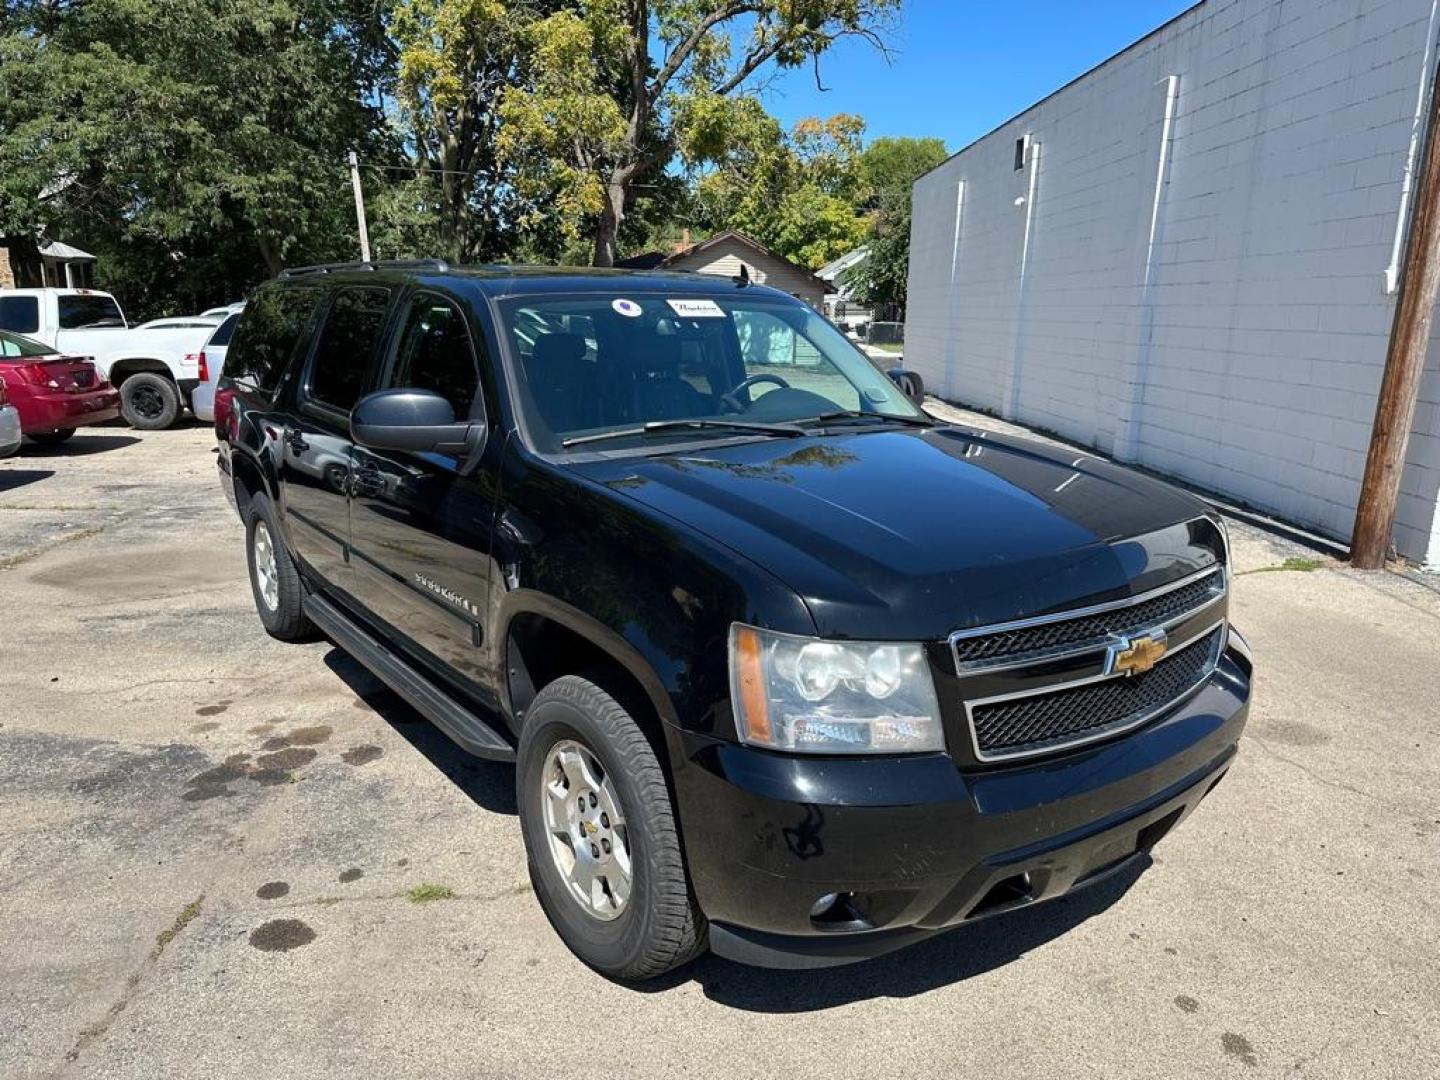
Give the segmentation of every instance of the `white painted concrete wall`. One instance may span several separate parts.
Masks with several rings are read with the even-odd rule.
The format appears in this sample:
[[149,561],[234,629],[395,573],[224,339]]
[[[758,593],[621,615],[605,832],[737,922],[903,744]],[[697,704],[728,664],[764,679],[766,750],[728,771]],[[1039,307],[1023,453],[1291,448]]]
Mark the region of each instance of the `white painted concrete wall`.
[[[1435,0],[1209,0],[985,137],[915,183],[905,360],[939,395],[1042,427],[1344,539],[1350,534],[1395,299],[1386,286],[1416,121],[1437,28]],[[1433,350],[1412,439],[1395,535],[1401,554],[1440,563],[1440,380]],[[1014,170],[1015,142],[1028,139],[1025,169]]]

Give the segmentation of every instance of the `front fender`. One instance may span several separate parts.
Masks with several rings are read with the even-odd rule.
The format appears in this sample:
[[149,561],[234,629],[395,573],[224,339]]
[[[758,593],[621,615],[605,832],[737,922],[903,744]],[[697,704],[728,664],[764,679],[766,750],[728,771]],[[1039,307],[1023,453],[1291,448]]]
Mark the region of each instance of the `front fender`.
[[609,487],[584,478],[572,470],[518,451],[514,438],[507,445],[502,472],[503,511],[495,529],[492,601],[498,653],[512,620],[524,610],[544,614],[580,634],[628,669],[646,690],[658,715],[671,725],[723,738],[735,738],[735,726],[729,705],[728,638],[732,622],[741,621],[799,634],[814,634],[814,621],[798,596],[766,570],[727,547]]

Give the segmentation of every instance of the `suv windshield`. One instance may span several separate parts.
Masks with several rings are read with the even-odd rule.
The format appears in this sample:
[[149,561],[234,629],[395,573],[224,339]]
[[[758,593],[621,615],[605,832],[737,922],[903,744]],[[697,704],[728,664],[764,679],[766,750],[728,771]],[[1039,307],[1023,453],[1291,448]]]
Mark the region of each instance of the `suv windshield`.
[[502,323],[520,370],[521,396],[533,438],[546,449],[597,441],[610,431],[617,440],[662,432],[673,437],[764,433],[761,424],[792,424],[844,412],[903,421],[923,420],[923,414],[825,318],[804,304],[765,293],[737,290],[709,295],[597,292],[580,295],[512,298],[500,303]]

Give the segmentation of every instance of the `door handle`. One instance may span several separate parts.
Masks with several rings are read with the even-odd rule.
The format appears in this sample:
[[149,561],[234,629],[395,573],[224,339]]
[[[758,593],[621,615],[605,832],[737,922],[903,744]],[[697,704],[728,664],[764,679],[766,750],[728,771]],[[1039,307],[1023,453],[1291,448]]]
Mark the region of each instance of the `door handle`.
[[298,429],[288,428],[285,430],[284,440],[288,447],[297,454],[302,453],[309,449],[309,445],[305,440],[302,433]]

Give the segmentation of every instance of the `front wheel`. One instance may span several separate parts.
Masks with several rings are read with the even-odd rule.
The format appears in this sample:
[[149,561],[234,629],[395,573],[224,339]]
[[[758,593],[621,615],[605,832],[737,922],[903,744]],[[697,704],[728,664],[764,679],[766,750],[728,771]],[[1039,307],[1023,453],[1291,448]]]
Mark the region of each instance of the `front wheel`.
[[178,387],[170,379],[152,372],[142,372],[127,377],[120,387],[121,414],[131,426],[143,430],[159,430],[171,427],[180,414],[181,404]]
[[33,433],[29,436],[32,440],[41,445],[59,445],[75,434],[76,428],[61,428],[46,432]]
[[684,964],[705,947],[705,923],[689,887],[672,806],[661,765],[647,738],[627,710],[598,685],[577,676],[565,676],[543,687],[527,712],[518,747],[517,798],[532,882],[546,916],[570,949],[584,962],[610,978],[645,980]]

